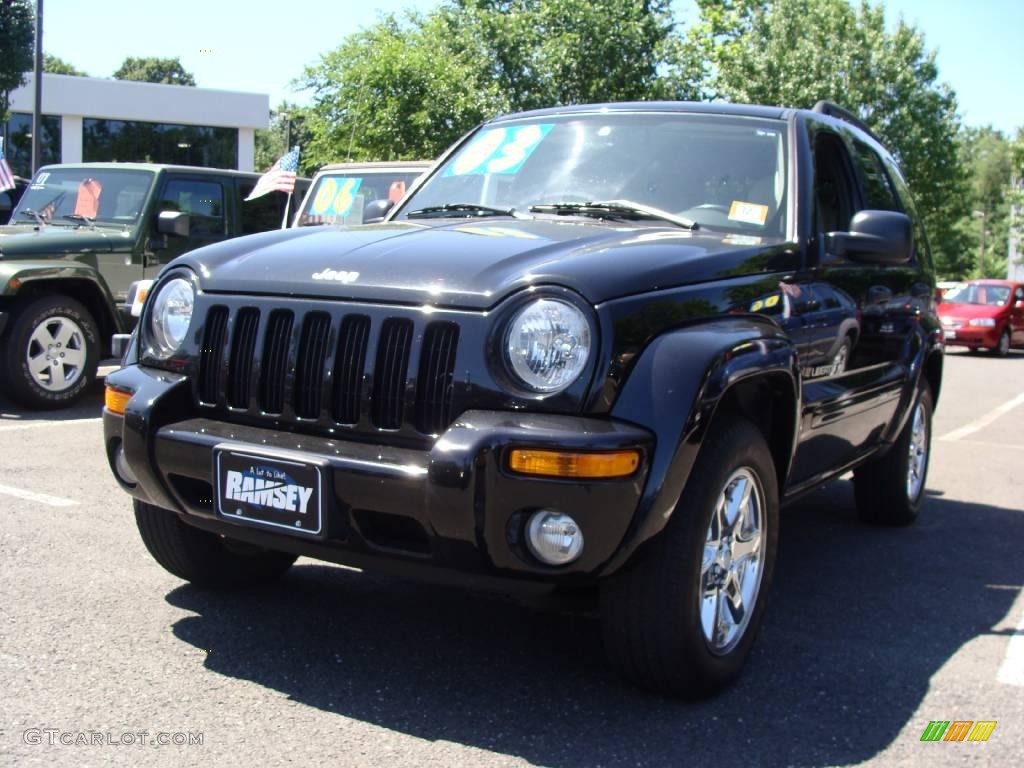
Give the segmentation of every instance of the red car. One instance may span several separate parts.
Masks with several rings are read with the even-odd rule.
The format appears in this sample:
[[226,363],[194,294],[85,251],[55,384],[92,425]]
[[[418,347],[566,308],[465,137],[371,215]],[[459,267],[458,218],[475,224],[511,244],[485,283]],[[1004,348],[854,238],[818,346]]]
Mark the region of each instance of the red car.
[[947,346],[965,346],[974,351],[987,347],[1001,357],[1007,355],[1011,347],[1024,348],[1024,284],[1002,280],[972,280],[946,292],[938,309]]

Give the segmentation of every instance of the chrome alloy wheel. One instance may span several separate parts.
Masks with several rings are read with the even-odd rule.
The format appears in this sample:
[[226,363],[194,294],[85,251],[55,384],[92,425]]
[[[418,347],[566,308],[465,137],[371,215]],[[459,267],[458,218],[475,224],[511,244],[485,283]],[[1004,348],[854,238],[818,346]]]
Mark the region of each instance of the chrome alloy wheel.
[[928,425],[924,405],[919,401],[914,409],[909,446],[909,457],[906,489],[909,500],[914,503],[922,491],[927,467],[929,446],[928,433]]
[[51,316],[40,322],[32,332],[25,353],[25,357],[31,377],[36,384],[47,391],[61,392],[73,386],[83,372],[87,357],[87,351],[85,333],[79,324],[65,316]]
[[764,493],[758,478],[750,468],[743,467],[736,470],[728,479],[716,503],[706,535],[700,576],[699,607],[701,624],[706,645],[713,654],[724,655],[732,651],[742,638],[755,607],[763,574],[763,540],[766,522]]

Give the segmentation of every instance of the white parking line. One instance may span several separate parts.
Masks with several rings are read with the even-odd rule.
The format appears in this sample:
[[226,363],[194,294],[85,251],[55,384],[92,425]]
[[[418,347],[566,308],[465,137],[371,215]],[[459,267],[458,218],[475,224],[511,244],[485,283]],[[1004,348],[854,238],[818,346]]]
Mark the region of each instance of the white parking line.
[[1024,391],[1012,399],[1002,404],[983,416],[940,437],[940,441],[954,441],[959,440],[984,428],[995,421],[1008,412],[1024,403]]
[[3,494],[41,503],[55,507],[67,507],[76,505],[78,502],[73,500],[25,490],[5,485],[0,485],[0,494]]
[[37,428],[54,427],[101,421],[101,417],[91,417],[89,418],[73,419],[50,421],[33,421],[22,423],[0,419],[0,432]]
[[998,682],[1011,685],[1024,687],[1024,611],[1022,611],[1021,617],[1016,629],[1010,638],[1004,660],[997,675]]

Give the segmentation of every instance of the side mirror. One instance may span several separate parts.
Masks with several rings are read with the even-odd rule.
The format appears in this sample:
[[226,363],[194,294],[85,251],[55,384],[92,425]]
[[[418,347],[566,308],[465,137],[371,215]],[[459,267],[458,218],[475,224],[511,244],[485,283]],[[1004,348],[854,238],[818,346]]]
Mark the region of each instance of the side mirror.
[[159,233],[183,237],[188,237],[190,230],[190,218],[188,213],[177,211],[163,211],[159,213],[158,220],[157,229]]
[[910,260],[913,240],[911,219],[904,214],[892,211],[864,210],[854,215],[848,232],[831,232],[826,235],[828,250],[837,256],[863,263],[885,265],[904,264]]
[[363,224],[370,224],[382,222],[388,212],[395,206],[394,201],[387,199],[379,199],[372,201],[365,206],[363,212]]

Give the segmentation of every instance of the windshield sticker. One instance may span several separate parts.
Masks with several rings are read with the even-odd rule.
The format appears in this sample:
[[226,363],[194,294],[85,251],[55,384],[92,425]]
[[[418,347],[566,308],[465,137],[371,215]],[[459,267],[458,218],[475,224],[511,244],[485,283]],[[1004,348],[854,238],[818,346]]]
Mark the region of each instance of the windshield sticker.
[[766,221],[768,213],[768,206],[748,202],[733,200],[728,215],[729,220],[758,225],[763,226]]
[[42,172],[39,173],[31,186],[31,189],[43,189],[46,182],[50,175],[50,172]]
[[518,171],[552,128],[554,124],[534,124],[510,128],[495,128],[484,132],[471,141],[459,154],[446,170],[443,176],[459,176],[493,174],[513,174]]
[[321,216],[335,216],[344,217],[350,213],[358,191],[363,181],[361,177],[340,179],[330,178],[324,179],[312,203],[310,211],[312,215]]
[[758,236],[731,234],[723,238],[723,243],[735,245],[745,245],[750,246],[762,244],[762,238]]

